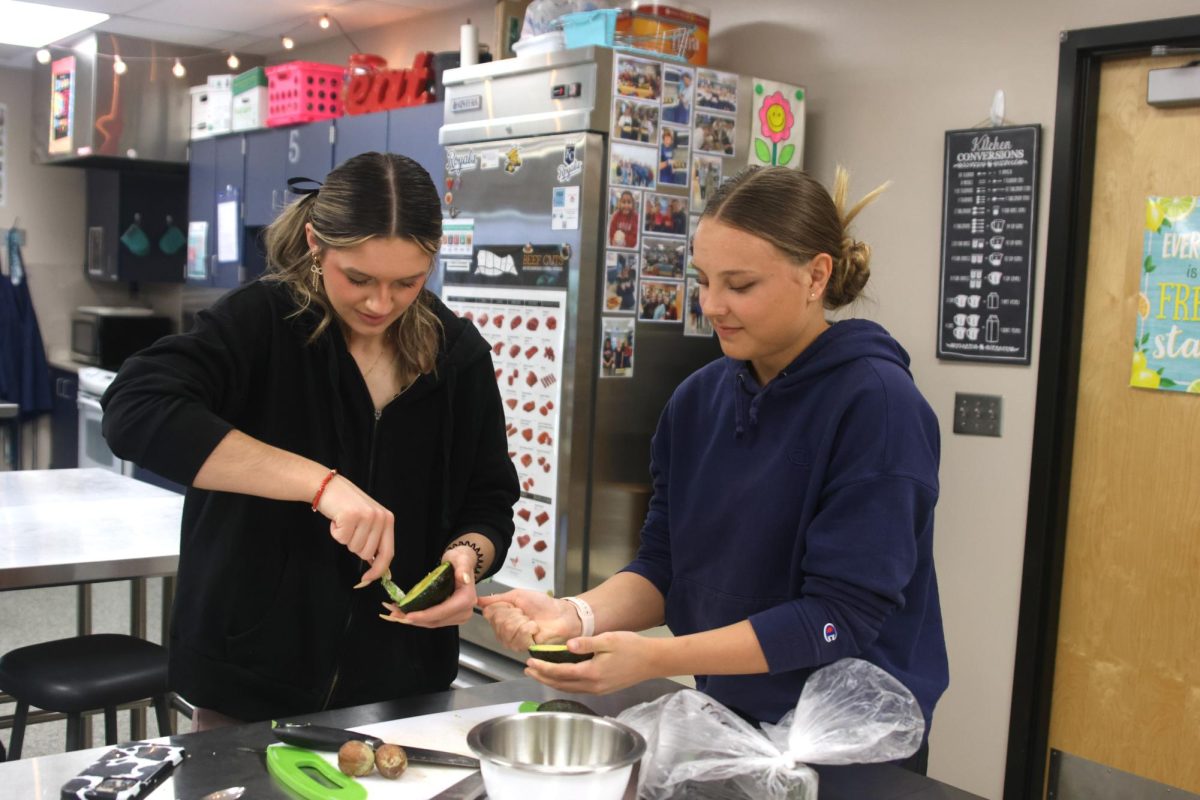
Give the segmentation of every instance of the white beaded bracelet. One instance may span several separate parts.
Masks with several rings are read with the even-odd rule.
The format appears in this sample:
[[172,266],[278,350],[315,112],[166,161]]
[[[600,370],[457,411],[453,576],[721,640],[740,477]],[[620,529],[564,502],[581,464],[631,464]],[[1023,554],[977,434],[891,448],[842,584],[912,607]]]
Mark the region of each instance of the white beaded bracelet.
[[595,626],[595,620],[593,611],[590,605],[584,600],[578,597],[562,597],[576,609],[580,619],[582,628],[580,636],[589,637],[594,634]]

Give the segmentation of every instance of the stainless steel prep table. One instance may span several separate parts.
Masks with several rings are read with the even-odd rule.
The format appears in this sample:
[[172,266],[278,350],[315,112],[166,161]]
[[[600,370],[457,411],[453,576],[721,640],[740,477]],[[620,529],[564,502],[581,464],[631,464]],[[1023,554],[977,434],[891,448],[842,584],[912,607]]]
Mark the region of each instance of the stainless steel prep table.
[[[0,591],[68,585],[78,585],[77,630],[80,636],[91,632],[91,583],[127,579],[131,581],[131,634],[146,637],[146,578],[164,576],[162,635],[166,642],[173,583],[178,561],[182,496],[137,480],[101,469],[67,469],[0,472]],[[140,711],[135,719],[135,735],[144,735],[144,715]]]
[[[241,784],[255,800],[295,800],[266,771],[263,748],[275,741],[266,722],[200,733],[171,737],[170,742],[186,748],[187,758],[173,773],[170,784],[164,784],[149,795],[150,800],[195,800],[211,791]],[[482,686],[310,715],[294,718],[340,727],[352,727],[401,718],[487,705],[565,696],[526,678]],[[857,765],[816,768],[820,776],[819,800],[979,800],[978,796],[889,765]],[[58,800],[59,786],[105,752],[105,747],[85,751],[0,764],[0,795],[26,800]],[[615,714],[625,708],[683,687],[668,680],[653,680],[604,697],[571,695],[604,714]]]

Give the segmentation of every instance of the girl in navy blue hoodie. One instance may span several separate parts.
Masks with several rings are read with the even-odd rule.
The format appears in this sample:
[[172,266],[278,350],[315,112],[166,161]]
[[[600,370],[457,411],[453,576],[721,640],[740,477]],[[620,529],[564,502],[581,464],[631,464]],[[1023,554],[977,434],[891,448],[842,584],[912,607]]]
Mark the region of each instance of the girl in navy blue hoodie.
[[[520,589],[479,600],[500,641],[517,650],[536,642],[566,642],[571,652],[596,654],[579,665],[529,659],[526,673],[557,690],[606,693],[654,677],[695,674],[697,687],[750,719],[774,722],[794,706],[810,672],[844,657],[864,658],[889,672],[913,691],[928,721],[949,680],[933,557],[933,520],[938,491],[939,431],[937,419],[913,382],[906,352],[881,326],[863,319],[829,323],[824,312],[848,305],[860,295],[869,277],[870,248],[849,234],[849,224],[883,187],[846,209],[847,175],[839,169],[832,195],[807,174],[783,168],[750,168],[720,187],[707,204],[693,243],[701,305],[726,355],[686,378],[667,403],[652,443],[653,494],[636,559],[619,573],[577,598],[556,599]],[[653,639],[632,633],[665,623],[675,636]],[[924,772],[925,747],[911,766]]]

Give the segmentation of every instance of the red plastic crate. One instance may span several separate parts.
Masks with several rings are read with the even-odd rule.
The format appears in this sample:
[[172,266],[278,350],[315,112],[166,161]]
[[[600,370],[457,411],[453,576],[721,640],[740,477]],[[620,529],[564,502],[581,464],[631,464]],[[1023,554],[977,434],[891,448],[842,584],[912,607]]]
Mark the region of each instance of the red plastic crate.
[[266,67],[268,79],[268,107],[267,126],[274,127],[339,117],[343,116],[343,97],[345,82],[345,68],[337,65],[298,61]]

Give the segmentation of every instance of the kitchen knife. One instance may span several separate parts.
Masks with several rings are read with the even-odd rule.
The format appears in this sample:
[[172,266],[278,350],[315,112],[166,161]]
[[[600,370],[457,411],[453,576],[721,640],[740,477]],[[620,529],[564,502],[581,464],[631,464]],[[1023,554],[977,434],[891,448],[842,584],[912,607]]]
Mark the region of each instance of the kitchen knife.
[[[287,744],[304,748],[327,751],[337,751],[346,742],[352,740],[363,741],[376,750],[386,742],[376,737],[353,731],[308,723],[284,723],[272,722],[272,730],[277,739]],[[429,765],[479,769],[479,761],[471,757],[449,752],[409,746],[401,744],[410,762]]]
[[434,796],[431,800],[475,800],[483,796],[485,788],[481,773],[476,771]]

